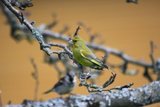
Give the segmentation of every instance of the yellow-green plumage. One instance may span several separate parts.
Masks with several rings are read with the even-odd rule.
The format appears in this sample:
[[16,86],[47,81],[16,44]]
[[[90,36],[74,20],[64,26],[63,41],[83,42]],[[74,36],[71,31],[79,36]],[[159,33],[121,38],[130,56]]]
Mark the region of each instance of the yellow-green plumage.
[[77,35],[76,34],[72,40],[73,42],[72,50],[74,58],[76,61],[77,62],[82,65],[85,66],[87,66],[95,69],[102,70],[104,68],[108,68],[108,66],[104,64],[103,63],[103,62],[96,57],[93,53],[86,45],[84,41]]

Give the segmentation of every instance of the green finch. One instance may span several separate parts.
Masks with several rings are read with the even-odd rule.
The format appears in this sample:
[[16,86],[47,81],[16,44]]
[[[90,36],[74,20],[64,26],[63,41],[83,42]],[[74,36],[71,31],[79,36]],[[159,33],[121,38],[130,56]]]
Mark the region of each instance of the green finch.
[[81,39],[78,34],[78,30],[81,28],[78,27],[76,31],[72,40],[73,44],[72,46],[72,50],[75,61],[79,63],[80,65],[89,67],[95,69],[99,70],[103,70],[103,68],[107,68],[108,70],[108,66],[104,64],[101,60],[97,58],[93,52],[88,48],[84,41],[84,40]]

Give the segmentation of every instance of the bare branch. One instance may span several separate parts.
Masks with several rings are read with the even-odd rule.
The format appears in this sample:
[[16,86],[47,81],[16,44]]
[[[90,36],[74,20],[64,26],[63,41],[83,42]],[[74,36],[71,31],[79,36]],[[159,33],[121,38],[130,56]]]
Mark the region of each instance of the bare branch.
[[144,77],[146,77],[150,82],[153,81],[153,80],[149,73],[148,68],[144,68],[144,74],[143,72]]
[[17,7],[22,10],[23,10],[27,7],[32,7],[33,6],[32,1],[33,0],[8,0],[12,5]]
[[51,43],[49,43],[50,46],[54,46],[59,47],[63,49],[64,49],[65,52],[69,55],[71,59],[73,58],[73,54],[72,53],[66,45],[64,44]]
[[1,0],[2,3],[16,16],[22,24],[24,24],[32,33],[38,41],[40,45],[41,49],[49,55],[51,55],[52,51],[50,50],[50,46],[44,42],[42,34],[35,28],[34,28],[30,22],[23,16],[22,12],[21,12],[16,9],[6,0]]
[[35,85],[34,96],[34,100],[37,101],[38,99],[39,85],[40,81],[39,83],[39,74],[38,69],[36,63],[35,63],[33,58],[31,58],[31,63],[34,69],[34,72],[32,72],[32,76],[35,81]]
[[143,86],[139,88],[133,89],[124,88],[121,90],[112,91],[108,92],[98,93],[87,95],[88,96],[82,95],[72,95],[66,98],[61,98],[51,99],[47,101],[37,102],[32,101],[28,100],[27,102],[27,100],[21,105],[8,105],[8,107],[16,107],[29,106],[40,107],[38,106],[45,107],[55,107],[59,106],[68,107],[90,107],[128,107],[137,107],[151,104],[155,103],[160,102],[160,90],[159,92],[160,86],[160,81],[155,81],[147,85]]
[[[126,54],[121,51],[118,50],[113,48],[108,47],[101,45],[100,45],[93,43],[87,43],[88,46],[93,49],[104,52],[104,53],[108,53],[108,55],[111,54],[120,58],[125,61],[126,61],[131,64],[138,65],[138,66],[152,68],[152,64],[150,63],[145,62],[140,60],[137,60]],[[58,33],[49,31],[50,30],[46,30],[42,32],[44,36],[50,37],[56,39],[62,40],[66,42],[68,42],[69,38],[67,35],[62,35]]]
[[150,43],[150,56],[154,70],[155,73],[157,71],[156,68],[157,70],[154,57],[154,44],[152,40]]

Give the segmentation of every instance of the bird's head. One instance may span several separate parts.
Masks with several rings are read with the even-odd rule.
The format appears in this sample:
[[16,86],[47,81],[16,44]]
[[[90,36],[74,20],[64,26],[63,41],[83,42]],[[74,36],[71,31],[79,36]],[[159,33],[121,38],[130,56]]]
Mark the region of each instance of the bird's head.
[[76,82],[76,75],[75,71],[71,71],[67,72],[66,76],[67,74],[66,79],[68,80],[65,80],[72,83]]
[[81,38],[78,36],[74,36],[72,40],[73,44],[77,43],[77,42],[81,41]]
[[80,28],[78,25],[78,28],[77,28],[73,38],[72,40],[73,46],[82,46],[80,45],[84,44],[84,42],[80,37],[78,34],[78,32]]

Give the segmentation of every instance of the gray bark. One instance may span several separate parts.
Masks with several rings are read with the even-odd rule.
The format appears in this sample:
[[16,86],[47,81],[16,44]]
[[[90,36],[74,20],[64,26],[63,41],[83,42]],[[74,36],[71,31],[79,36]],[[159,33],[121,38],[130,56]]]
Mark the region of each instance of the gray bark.
[[125,88],[121,90],[113,90],[109,92],[92,93],[88,95],[71,95],[68,97],[64,98],[60,98],[50,99],[46,101],[36,102],[27,100],[22,103],[23,104],[17,105],[7,105],[7,107],[135,107],[147,105],[155,103],[160,102],[160,81],[155,81],[147,85],[143,86],[139,88],[133,89]]

